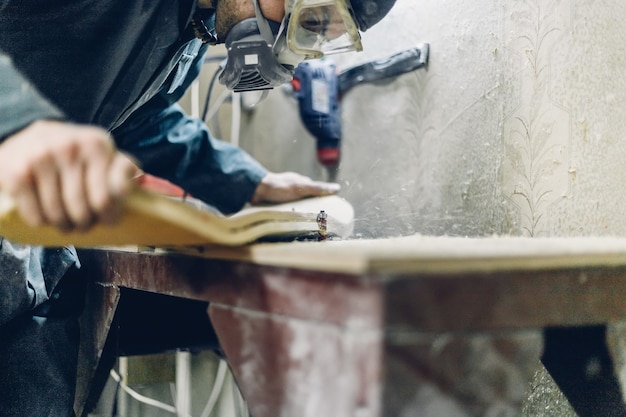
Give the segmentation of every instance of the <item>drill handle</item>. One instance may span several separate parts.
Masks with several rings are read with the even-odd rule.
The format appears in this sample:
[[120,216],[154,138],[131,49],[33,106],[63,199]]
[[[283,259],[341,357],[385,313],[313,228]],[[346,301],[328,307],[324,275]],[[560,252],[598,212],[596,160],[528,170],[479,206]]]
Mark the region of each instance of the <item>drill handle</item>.
[[419,69],[427,64],[429,51],[429,44],[422,44],[417,47],[393,55],[383,59],[366,63],[346,70],[340,73],[338,77],[339,86],[339,90],[342,95],[357,84],[376,81],[397,76],[409,72]]

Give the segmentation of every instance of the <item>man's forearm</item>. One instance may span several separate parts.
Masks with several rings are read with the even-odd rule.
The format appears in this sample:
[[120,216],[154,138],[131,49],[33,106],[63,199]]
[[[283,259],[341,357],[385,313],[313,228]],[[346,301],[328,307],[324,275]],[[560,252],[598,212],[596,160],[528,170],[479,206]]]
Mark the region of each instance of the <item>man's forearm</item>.
[[168,104],[162,101],[161,97],[155,97],[152,101],[134,114],[119,128],[112,132],[119,147],[134,156],[146,172],[166,179],[185,189],[187,192],[226,213],[237,211],[250,200],[257,186],[267,172],[259,163],[242,150],[212,137],[205,124],[199,120],[186,115],[178,105],[162,108]]

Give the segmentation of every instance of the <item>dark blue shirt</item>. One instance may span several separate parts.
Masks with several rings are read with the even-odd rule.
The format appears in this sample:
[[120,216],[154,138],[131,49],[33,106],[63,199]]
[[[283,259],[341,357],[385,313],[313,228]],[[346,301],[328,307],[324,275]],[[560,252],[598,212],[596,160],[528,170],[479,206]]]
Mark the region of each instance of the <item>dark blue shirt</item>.
[[[51,118],[99,125],[111,131],[119,148],[135,157],[144,171],[167,179],[179,185],[191,194],[227,213],[239,210],[251,197],[266,170],[242,150],[213,138],[203,122],[187,116],[176,103],[199,72],[206,47],[194,37],[188,23],[196,8],[195,0],[0,0],[0,141],[37,119]],[[16,311],[33,308],[45,301],[67,269],[78,262],[73,248],[45,248],[15,245],[0,239],[0,311],[0,325],[15,315]]]

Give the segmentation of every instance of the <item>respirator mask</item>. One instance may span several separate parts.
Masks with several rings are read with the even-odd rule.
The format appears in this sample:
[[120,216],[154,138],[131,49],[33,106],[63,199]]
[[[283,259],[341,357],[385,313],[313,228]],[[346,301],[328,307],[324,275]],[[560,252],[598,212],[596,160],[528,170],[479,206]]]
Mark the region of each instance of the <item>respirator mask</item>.
[[280,24],[268,21],[262,14],[257,0],[251,0],[254,4],[256,17],[241,21],[230,30],[225,40],[228,55],[225,67],[220,76],[220,82],[236,92],[270,89],[290,81],[297,65],[305,59],[319,58],[325,55],[350,51],[361,51],[362,47],[359,31],[354,19],[349,0],[285,0],[285,16]]

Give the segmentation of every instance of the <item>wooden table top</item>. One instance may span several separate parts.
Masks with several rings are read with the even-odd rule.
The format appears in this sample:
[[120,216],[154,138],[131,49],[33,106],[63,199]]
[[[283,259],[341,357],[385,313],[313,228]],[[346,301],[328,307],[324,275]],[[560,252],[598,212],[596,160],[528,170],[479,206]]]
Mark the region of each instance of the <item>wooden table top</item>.
[[512,270],[535,270],[626,265],[626,238],[606,237],[540,238],[506,237],[466,238],[458,237],[439,237],[416,235],[403,237],[380,239],[352,239],[336,241],[275,243],[264,243],[232,248],[216,247],[205,247],[197,249],[157,249],[155,253],[178,253],[207,258],[248,262],[252,264],[351,274],[382,273],[415,273],[442,274]]

